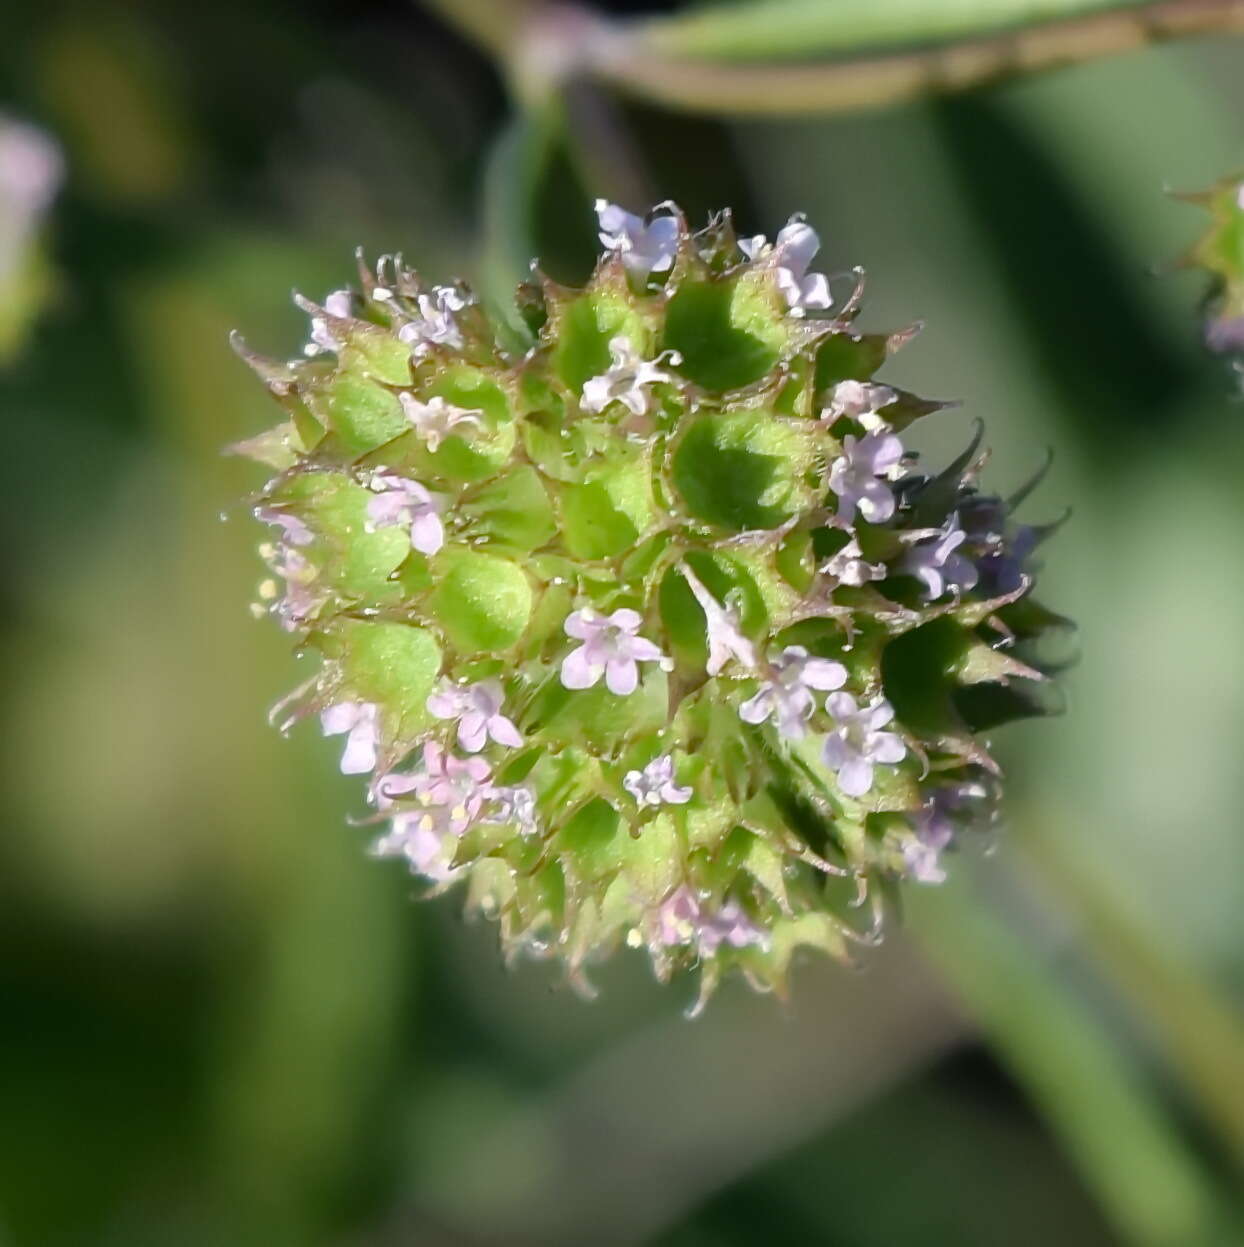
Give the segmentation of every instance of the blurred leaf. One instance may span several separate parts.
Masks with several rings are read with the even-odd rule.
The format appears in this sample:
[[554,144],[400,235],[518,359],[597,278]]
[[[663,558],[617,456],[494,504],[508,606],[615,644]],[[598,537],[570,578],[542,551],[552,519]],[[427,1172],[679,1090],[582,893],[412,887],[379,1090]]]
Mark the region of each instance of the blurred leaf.
[[514,289],[528,274],[535,251],[535,208],[541,185],[561,125],[556,109],[550,105],[538,112],[517,114],[504,126],[490,153],[484,175],[483,192],[484,251],[480,284],[486,301],[499,325],[509,330],[514,349],[524,349],[530,333],[519,315],[514,299]]
[[1029,24],[1110,10],[1139,7],[1119,0],[745,0],[741,3],[721,4],[686,15],[655,20],[645,28],[649,40],[663,52],[722,59],[758,59],[766,57],[808,57],[822,53],[901,46],[980,35]]
[[1110,975],[1111,985],[1117,987],[1141,1015],[1149,1031],[1156,1035],[1175,1077],[1185,1086],[1204,1120],[1219,1133],[1234,1160],[1244,1166],[1244,1090],[1240,1077],[1241,1056],[1244,1052],[1244,1026],[1225,999],[1219,997],[1193,966],[1175,952],[1159,931],[1153,935],[1133,921],[1074,856],[1050,836],[1031,838],[1024,847],[1038,874],[1072,904],[1090,949]]
[[916,894],[911,900],[915,930],[924,937],[926,950],[956,988],[993,1045],[1066,1148],[1125,1242],[1138,1247],[1214,1247],[1234,1242],[1225,1210],[1207,1175],[1125,1053],[1072,990],[1049,954],[1021,931],[1010,905],[1005,917],[992,908],[983,887],[969,888],[961,868],[958,880],[936,891]]

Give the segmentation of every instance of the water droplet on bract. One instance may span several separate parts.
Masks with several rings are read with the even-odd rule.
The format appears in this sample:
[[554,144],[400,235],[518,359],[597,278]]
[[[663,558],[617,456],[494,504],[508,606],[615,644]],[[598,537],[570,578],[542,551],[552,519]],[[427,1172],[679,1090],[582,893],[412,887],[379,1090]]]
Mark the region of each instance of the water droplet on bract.
[[632,928],[627,932],[626,939],[627,946],[633,948],[638,948],[642,946],[643,940],[642,934],[638,928]]

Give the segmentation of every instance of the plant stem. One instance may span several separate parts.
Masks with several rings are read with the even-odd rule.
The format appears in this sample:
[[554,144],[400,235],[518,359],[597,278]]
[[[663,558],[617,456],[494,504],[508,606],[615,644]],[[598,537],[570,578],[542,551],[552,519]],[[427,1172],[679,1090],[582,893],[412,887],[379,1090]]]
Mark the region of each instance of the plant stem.
[[[510,67],[522,66],[528,78],[535,68],[564,78],[590,76],[623,92],[678,110],[724,116],[807,116],[862,111],[925,95],[959,91],[1015,76],[1031,74],[1135,50],[1152,43],[1204,34],[1244,32],[1244,0],[1168,0],[1086,16],[1046,22],[992,36],[958,41],[896,54],[802,64],[726,63],[691,56],[673,57],[662,52],[663,26],[660,18],[632,24],[613,23],[583,6],[528,3],[508,4],[503,0],[430,0],[439,10]],[[535,63],[529,54],[534,32],[538,32],[544,55]]]
[[735,115],[774,116],[845,113],[883,106],[924,95],[952,92],[1019,75],[1026,75],[1135,50],[1148,44],[1210,32],[1244,32],[1244,0],[1169,0],[1129,10],[1042,24],[996,36],[953,43],[900,54],[808,65],[718,64],[691,58],[663,58],[638,43],[622,44],[595,66],[596,72],[622,90],[681,110]]

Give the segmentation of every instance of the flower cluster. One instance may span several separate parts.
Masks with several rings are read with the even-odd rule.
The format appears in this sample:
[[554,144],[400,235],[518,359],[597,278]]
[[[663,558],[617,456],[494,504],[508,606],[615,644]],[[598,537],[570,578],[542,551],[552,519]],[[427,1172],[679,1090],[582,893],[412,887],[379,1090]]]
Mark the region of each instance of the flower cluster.
[[997,816],[997,769],[979,733],[1044,707],[1033,645],[1061,620],[1032,601],[1033,552],[1049,530],[1015,523],[1012,500],[980,492],[978,440],[942,472],[926,473],[903,441],[908,425],[940,408],[874,376],[910,333],[869,334],[856,327],[861,283],[838,305],[828,276],[812,269],[820,239],[796,216],[774,239],[736,237],[727,214],[694,233],[670,203],[642,217],[605,202],[596,205],[603,253],[584,290],[566,289],[536,274],[518,299],[532,339],[520,352],[503,343],[466,286],[429,286],[392,258],[307,310],[312,324],[303,356],[282,364],[237,347],[286,412],[278,427],[237,447],[271,469],[254,514],[273,529],[260,605],[323,662],[287,717],[319,714],[324,734],[342,738],[341,770],[367,776],[379,856],[400,858],[438,889],[461,883],[471,907],[498,920],[506,948],[556,953],[581,986],[590,963],[619,943],[646,948],[659,974],[698,964],[704,997],[731,965],[761,988],[782,989],[794,950],[805,945],[839,956],[878,930],[886,880],[940,881],[946,851]]

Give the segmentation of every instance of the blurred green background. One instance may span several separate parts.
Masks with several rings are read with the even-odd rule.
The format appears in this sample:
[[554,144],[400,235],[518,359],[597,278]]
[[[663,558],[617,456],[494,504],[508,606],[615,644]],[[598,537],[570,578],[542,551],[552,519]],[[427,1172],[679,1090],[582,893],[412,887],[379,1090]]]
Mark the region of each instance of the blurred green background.
[[[1168,270],[1203,221],[1162,191],[1202,187],[1244,163],[1244,39],[1201,38],[966,94],[847,117],[763,122],[683,117],[595,94],[575,98],[579,139],[526,172],[498,71],[442,19],[398,0],[222,0],[214,4],[7,0],[0,18],[0,110],[44,125],[64,147],[69,176],[41,236],[55,285],[21,352],[0,368],[3,718],[0,868],[0,1241],[6,1247],[301,1247],[826,1244],[836,1247],[1215,1247],[1244,1242],[1238,1197],[1244,1152],[1244,846],[1241,787],[1244,734],[1244,413],[1237,381],[1199,346],[1201,281]],[[730,984],[697,1022],[682,1017],[693,986],[657,987],[633,953],[599,970],[600,999],[579,1001],[545,964],[499,965],[491,929],[462,922],[455,897],[422,904],[401,868],[366,857],[360,785],[335,773],[336,747],[305,727],[285,742],[265,725],[266,706],[303,676],[283,636],[247,615],[262,570],[242,496],[259,481],[219,448],[273,422],[269,399],[226,346],[230,328],[273,355],[296,352],[304,331],[289,290],[317,296],[351,278],[353,247],[402,252],[433,279],[504,275],[514,248],[535,247],[558,276],[584,276],[593,251],[592,197],[673,196],[694,215],[731,203],[745,232],[770,232],[802,209],[822,232],[828,268],[868,268],[867,328],[928,324],[885,375],[928,395],[963,398],[920,445],[935,460],[960,448],[975,416],[987,420],[994,486],[1012,488],[1053,448],[1056,462],[1028,518],[1076,514],[1049,548],[1041,598],[1080,622],[1063,716],[1014,728],[997,742],[1011,777],[1010,823],[990,853],[956,857],[950,884],[911,896],[901,929],[856,968],[807,963],[786,1006]]]

